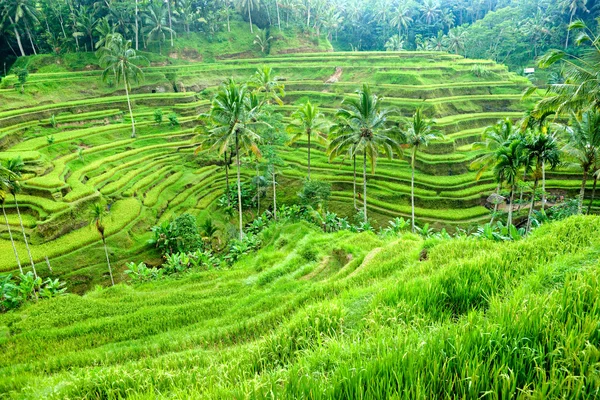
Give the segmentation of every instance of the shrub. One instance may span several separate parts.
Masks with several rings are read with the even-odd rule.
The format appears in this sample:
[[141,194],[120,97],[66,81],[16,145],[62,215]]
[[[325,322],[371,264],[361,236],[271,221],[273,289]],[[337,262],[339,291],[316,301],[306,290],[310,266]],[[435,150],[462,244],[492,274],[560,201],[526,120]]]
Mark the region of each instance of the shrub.
[[53,280],[49,278],[44,282],[40,277],[35,277],[31,271],[25,274],[20,274],[16,280],[10,274],[0,278],[0,312],[5,312],[9,310],[17,308],[27,301],[34,300],[41,298],[51,298],[66,293],[65,283],[57,279]]
[[141,262],[137,265],[133,262],[127,263],[127,269],[125,273],[130,276],[131,279],[138,282],[145,282],[161,278],[163,275],[163,271],[156,268],[149,268],[145,263]]
[[46,138],[48,145],[52,145],[55,141],[55,139],[53,135],[49,135],[51,136],[47,136]]
[[172,126],[178,126],[180,125],[177,114],[173,113],[170,113],[168,116],[169,124]]
[[301,191],[298,195],[304,205],[310,206],[314,208],[319,208],[323,207],[331,195],[331,184],[327,182],[315,180],[308,180],[304,182],[303,187]]
[[174,221],[163,223],[162,225],[153,227],[152,230],[154,237],[149,242],[156,246],[162,254],[164,256],[176,253],[190,253],[203,248],[203,242],[197,226],[195,218],[191,215],[186,213],[178,217]]
[[156,109],[154,112],[154,120],[157,124],[161,124],[163,121],[163,111],[160,109]]

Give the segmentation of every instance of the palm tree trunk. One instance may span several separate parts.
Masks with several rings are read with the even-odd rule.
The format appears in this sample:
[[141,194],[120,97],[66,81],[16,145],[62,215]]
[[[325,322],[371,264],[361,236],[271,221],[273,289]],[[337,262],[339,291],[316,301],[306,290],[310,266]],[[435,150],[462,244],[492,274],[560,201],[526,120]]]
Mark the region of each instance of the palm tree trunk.
[[277,206],[276,187],[276,175],[274,171],[273,171],[272,175],[273,193],[273,207],[274,219],[277,220]]
[[[490,225],[493,224],[498,208],[498,201],[497,197],[494,204],[494,208],[490,223]],[[498,184],[495,193],[498,197],[501,188],[500,184]]]
[[513,185],[512,184],[511,189],[509,203],[509,208],[508,215],[507,226],[509,229],[512,224],[513,205],[514,195],[515,186]]
[[227,26],[228,32],[231,32],[230,23],[230,13],[229,4],[226,5],[227,19]]
[[138,0],[135,0],[135,45],[136,51],[139,50],[139,28],[138,15],[139,11],[138,6]]
[[579,198],[578,205],[578,214],[582,213],[583,202],[585,193],[585,187],[586,187],[588,171],[584,169],[582,183],[581,185]]
[[248,12],[250,28],[251,33],[253,33],[253,26],[251,12],[251,5],[250,1],[252,0],[247,0]]
[[7,216],[5,210],[4,204],[2,204],[2,209],[6,224],[8,230],[9,236],[14,253],[21,274],[23,274],[23,270],[20,261],[14,240],[12,234]]
[[[565,43],[565,49],[569,48],[568,47],[569,39],[570,35],[570,31],[571,30],[567,29],[567,35]],[[571,13],[570,18],[569,27],[572,23],[573,15],[573,13]]]
[[227,204],[229,208],[231,206],[230,197],[230,193],[229,174],[229,161],[227,157],[227,152],[226,150],[224,154],[225,160],[225,168],[226,184],[226,188]]
[[311,178],[310,175],[311,152],[311,133],[310,128],[307,132],[308,142],[308,173],[307,175],[309,182]]
[[364,200],[363,205],[364,221],[366,224],[368,220],[367,215],[367,183],[366,164],[367,156],[365,150],[363,157],[363,192]]
[[32,49],[35,55],[37,55],[36,47],[35,46],[32,37],[31,32],[28,26],[26,26],[26,31],[32,47]]
[[538,185],[539,180],[537,175],[536,173],[536,177],[534,183],[533,191],[531,199],[526,228],[526,233],[529,233],[531,228],[531,220],[533,212],[535,205],[535,196]]
[[243,240],[243,222],[242,207],[241,184],[241,166],[239,150],[239,142],[238,133],[236,133],[236,146],[237,180],[238,202],[239,224],[239,229],[240,233],[239,234],[240,240]]
[[170,33],[170,37],[171,47],[174,47],[174,43],[172,25],[172,18],[171,9],[170,0],[167,0],[166,3],[167,3],[168,13],[169,25]]
[[132,133],[131,138],[135,138],[136,136],[135,123],[132,111],[131,101],[130,101],[128,85],[127,78],[125,72],[124,67],[122,67],[124,83],[128,105],[131,120],[132,128]]
[[257,215],[260,215],[260,180],[259,175],[258,164],[256,165],[257,189]]
[[415,230],[415,214],[414,193],[414,185],[415,167],[416,147],[415,147],[412,153],[411,162],[411,219],[412,231],[414,234]]
[[356,186],[356,156],[354,153],[353,158],[353,195],[354,209],[357,210],[358,210],[357,205]]
[[545,171],[545,160],[542,160],[542,191],[541,206],[541,210],[543,214],[545,212],[546,196],[546,189],[545,182],[546,184]]
[[21,37],[18,31],[14,21],[12,17],[8,17],[12,25],[13,23],[13,29],[18,46],[21,53],[21,56],[26,56],[24,49],[22,44]]
[[105,252],[106,258],[107,263],[111,280],[111,283],[113,287],[115,285],[110,262],[106,242],[104,236],[102,236],[102,240]]
[[519,204],[517,208],[517,212],[519,212],[521,210],[523,201],[524,190],[524,186],[525,180],[527,176],[526,171],[524,171],[523,178],[523,185],[521,185],[519,201]]
[[593,202],[595,198],[595,193],[597,185],[598,175],[599,174],[594,174],[594,179],[592,192],[590,201],[588,207],[587,214],[589,215],[591,212],[591,208],[593,204]]
[[281,28],[280,11],[278,1],[279,0],[275,0],[277,15],[278,27],[281,32]]
[[34,275],[37,279],[37,274],[32,256],[24,228],[19,208],[17,199],[15,194],[14,198],[21,229],[22,231],[23,236],[27,251],[30,261]]

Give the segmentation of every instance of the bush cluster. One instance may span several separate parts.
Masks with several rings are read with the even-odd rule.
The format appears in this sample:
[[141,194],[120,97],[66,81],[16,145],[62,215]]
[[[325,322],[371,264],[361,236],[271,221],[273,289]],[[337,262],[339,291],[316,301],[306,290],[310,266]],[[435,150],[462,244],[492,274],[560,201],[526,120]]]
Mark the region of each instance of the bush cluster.
[[0,278],[0,312],[5,312],[12,309],[16,309],[28,301],[36,301],[54,297],[66,293],[66,284],[58,279],[54,279],[48,278],[44,281],[39,277],[34,276],[33,272],[29,272],[25,274],[21,274],[15,278],[10,274]]

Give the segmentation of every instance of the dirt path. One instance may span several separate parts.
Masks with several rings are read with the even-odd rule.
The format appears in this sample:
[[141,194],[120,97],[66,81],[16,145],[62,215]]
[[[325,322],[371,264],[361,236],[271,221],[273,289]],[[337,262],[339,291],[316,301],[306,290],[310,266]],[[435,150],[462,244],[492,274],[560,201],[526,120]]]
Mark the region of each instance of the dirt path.
[[336,67],[335,73],[325,81],[326,84],[330,84],[337,83],[339,80],[343,72],[343,69],[340,67]]

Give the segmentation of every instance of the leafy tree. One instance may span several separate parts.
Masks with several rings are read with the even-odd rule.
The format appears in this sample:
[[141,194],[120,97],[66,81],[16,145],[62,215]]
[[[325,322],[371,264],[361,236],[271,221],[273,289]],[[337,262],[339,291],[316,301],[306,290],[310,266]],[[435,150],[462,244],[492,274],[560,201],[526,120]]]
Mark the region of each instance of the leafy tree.
[[21,85],[21,93],[25,92],[24,91],[24,86],[27,81],[29,74],[28,69],[26,68],[20,68],[16,69],[15,74],[16,75],[20,85]]
[[99,49],[97,53],[100,65],[104,70],[101,79],[105,82],[114,77],[116,85],[123,81],[125,89],[132,126],[132,138],[136,138],[135,120],[133,116],[132,108],[129,93],[131,83],[136,83],[142,80],[144,76],[141,68],[135,63],[148,62],[145,57],[137,55],[135,50],[131,48],[131,40],[124,40],[122,35],[118,34],[111,34],[105,40],[104,46]]
[[372,93],[369,85],[364,84],[361,90],[357,91],[358,98],[353,98],[344,100],[345,107],[339,110],[336,114],[342,125],[346,126],[346,133],[338,136],[330,143],[330,149],[352,148],[352,155],[362,154],[363,158],[363,206],[364,222],[367,223],[367,158],[370,158],[372,174],[374,172],[377,159],[382,150],[390,159],[395,151],[399,155],[402,151],[397,140],[387,134],[390,130],[387,121],[390,110],[381,107],[381,99]]
[[115,285],[112,272],[106,241],[105,232],[105,227],[104,223],[105,219],[108,214],[107,208],[102,204],[98,203],[94,203],[90,208],[89,219],[90,225],[94,225],[96,229],[100,235],[104,248],[109,272],[112,286]]
[[306,135],[308,142],[307,152],[308,160],[307,179],[311,180],[311,138],[314,136],[317,141],[322,143],[326,143],[325,134],[328,128],[328,124],[324,116],[319,110],[318,106],[314,105],[309,101],[308,101],[292,114],[292,120],[287,128],[287,132],[292,134],[291,143],[295,142]]
[[238,201],[239,225],[240,240],[243,240],[243,222],[241,184],[241,153],[253,152],[259,158],[260,154],[257,144],[261,139],[255,129],[259,124],[260,106],[255,104],[246,84],[239,84],[231,79],[222,84],[213,100],[209,116],[212,127],[209,131],[211,147],[217,150],[221,155],[233,148],[236,156]]
[[411,122],[403,134],[403,140],[411,149],[411,198],[412,232],[415,233],[415,214],[414,191],[415,162],[417,153],[420,148],[428,146],[431,141],[443,137],[442,133],[438,130],[434,129],[434,123],[431,121],[423,118],[422,111],[419,107],[415,113]]
[[331,195],[331,184],[327,182],[320,181],[314,180],[315,181],[305,180],[302,190],[298,195],[300,198],[303,204],[310,206],[318,210],[324,209],[327,202]]

